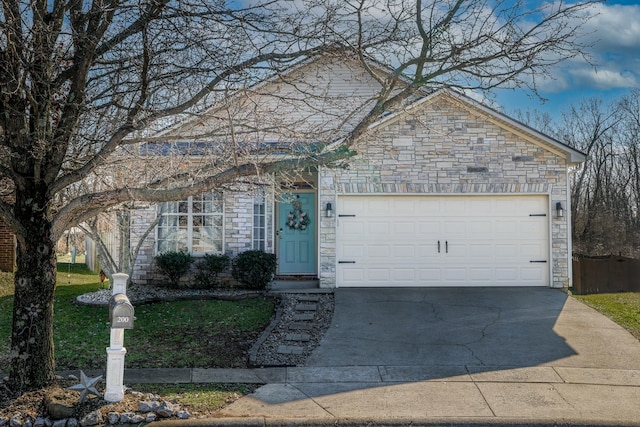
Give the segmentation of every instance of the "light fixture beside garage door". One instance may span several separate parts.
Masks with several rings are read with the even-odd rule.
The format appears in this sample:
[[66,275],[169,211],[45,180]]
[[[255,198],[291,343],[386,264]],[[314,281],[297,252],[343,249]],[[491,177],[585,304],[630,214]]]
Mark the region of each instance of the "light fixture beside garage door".
[[561,202],[557,202],[556,205],[556,217],[559,218],[563,218],[564,216],[564,210],[562,206]]

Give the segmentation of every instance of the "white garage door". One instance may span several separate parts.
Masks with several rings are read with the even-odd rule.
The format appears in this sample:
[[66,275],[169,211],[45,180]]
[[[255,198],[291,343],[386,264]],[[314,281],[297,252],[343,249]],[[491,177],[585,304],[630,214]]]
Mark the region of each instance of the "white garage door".
[[339,196],[337,209],[338,221],[336,240],[337,246],[337,286],[342,287],[411,286],[549,286],[548,198],[542,196]]

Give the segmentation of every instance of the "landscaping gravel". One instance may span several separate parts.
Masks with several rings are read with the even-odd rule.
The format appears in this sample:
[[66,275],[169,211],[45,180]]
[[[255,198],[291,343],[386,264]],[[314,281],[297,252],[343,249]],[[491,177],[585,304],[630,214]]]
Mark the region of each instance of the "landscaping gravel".
[[[263,336],[263,341],[258,341],[250,357],[250,363],[255,366],[303,366],[306,360],[318,345],[329,327],[332,319],[334,306],[334,295],[329,293],[323,294],[308,294],[290,293],[283,294],[279,311],[270,327]],[[301,311],[299,306],[314,305],[316,310],[307,310]],[[305,320],[298,320],[299,314],[308,314],[313,319]],[[308,299],[311,295],[315,300],[310,304]]]
[[[162,301],[171,301],[204,298],[235,300],[260,295],[264,295],[266,291],[258,291],[238,289],[210,289],[206,290],[196,289],[173,289],[148,285],[140,286],[133,285],[127,288],[126,294],[132,305],[157,302]],[[108,289],[102,289],[97,291],[81,295],[77,297],[77,302],[88,305],[107,306],[112,295],[112,290]]]

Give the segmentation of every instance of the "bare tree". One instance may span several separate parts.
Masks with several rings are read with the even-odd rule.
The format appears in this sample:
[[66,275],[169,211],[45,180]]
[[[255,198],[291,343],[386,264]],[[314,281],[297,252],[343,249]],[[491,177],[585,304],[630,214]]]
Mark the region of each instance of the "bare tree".
[[639,108],[640,90],[631,90],[628,94],[608,104],[604,104],[602,100],[594,98],[586,99],[571,107],[563,116],[562,122],[552,131],[560,140],[586,153],[589,160],[573,171],[571,196],[572,204],[572,231],[574,238],[574,251],[580,254],[594,256],[616,254],[635,256],[639,254],[638,239],[640,232],[638,216],[640,189],[640,150],[638,138],[640,134]]
[[[135,263],[145,239],[153,232],[161,219],[160,214],[152,223],[147,224],[136,245],[132,247],[131,234],[132,225],[131,211],[135,206],[126,204],[115,209],[108,211],[78,225],[83,232],[92,239],[96,247],[96,257],[105,275],[111,280],[114,273],[125,272],[129,277],[130,283],[133,276]],[[109,240],[105,242],[105,237]]]
[[[17,268],[11,344],[10,384],[16,390],[41,387],[55,378],[52,328],[55,279],[55,242],[64,230],[109,208],[131,200],[158,202],[182,198],[233,183],[238,177],[264,174],[310,164],[327,164],[346,157],[373,121],[423,88],[448,87],[487,90],[500,85],[526,85],[535,91],[535,78],[563,59],[583,53],[578,41],[578,28],[586,20],[589,1],[577,4],[550,2],[532,10],[520,1],[445,0],[441,1],[366,0],[341,2],[256,0],[247,3],[219,0],[145,1],[1,0],[0,75],[3,101],[0,107],[0,173],[9,190],[0,204],[0,216],[15,232],[17,239]],[[243,128],[236,128],[237,121],[227,120],[194,139],[204,143],[224,134],[224,144],[198,145],[200,162],[179,149],[171,157],[141,156],[139,142],[148,141],[151,129],[168,124],[178,115],[196,116],[205,107],[243,89],[260,90],[254,84],[268,75],[277,75],[297,60],[326,52],[354,56],[368,66],[370,57],[391,64],[394,68],[369,67],[371,79],[377,83],[376,96],[354,105],[354,115],[313,125],[298,122],[267,125],[247,110],[233,114],[246,118]],[[342,142],[302,151],[299,144],[290,144],[286,159],[265,155],[273,146],[240,144],[239,134],[279,134],[281,152],[286,141],[308,141],[311,133],[325,140]],[[281,105],[301,100],[300,91],[280,94]],[[113,179],[115,171],[128,179]]]

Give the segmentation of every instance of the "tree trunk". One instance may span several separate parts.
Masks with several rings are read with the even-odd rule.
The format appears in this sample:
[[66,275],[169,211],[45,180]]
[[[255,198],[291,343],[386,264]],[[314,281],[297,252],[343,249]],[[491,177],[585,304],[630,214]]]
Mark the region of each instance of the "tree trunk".
[[39,208],[47,205],[44,198],[31,198],[25,199],[17,192],[15,213],[24,228],[24,233],[17,233],[17,269],[15,275],[15,295],[13,309],[13,325],[11,339],[11,361],[9,381],[11,389],[21,392],[46,386],[54,381],[54,369],[53,318],[54,295],[56,280],[56,264],[55,245],[51,231],[51,221],[47,218],[46,209]]
[[118,221],[118,232],[119,236],[118,243],[118,261],[119,271],[129,273],[131,266],[131,215],[129,210],[125,210],[123,211],[118,211],[116,214]]

